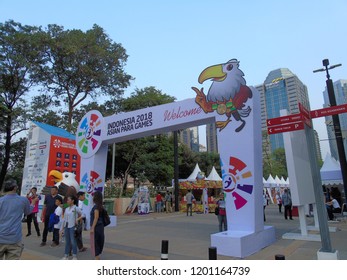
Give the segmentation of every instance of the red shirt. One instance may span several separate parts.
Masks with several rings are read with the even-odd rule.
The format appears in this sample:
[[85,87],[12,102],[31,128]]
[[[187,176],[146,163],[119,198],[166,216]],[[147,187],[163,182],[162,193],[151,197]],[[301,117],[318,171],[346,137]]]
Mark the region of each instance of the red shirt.
[[159,194],[157,194],[156,197],[156,202],[158,202],[162,201],[162,196]]

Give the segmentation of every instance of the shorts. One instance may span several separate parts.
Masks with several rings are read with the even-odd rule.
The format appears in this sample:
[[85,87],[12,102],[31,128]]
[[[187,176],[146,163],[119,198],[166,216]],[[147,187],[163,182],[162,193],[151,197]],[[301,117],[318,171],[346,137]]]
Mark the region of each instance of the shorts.
[[22,254],[24,248],[24,244],[20,241],[14,244],[0,244],[0,260],[19,260]]

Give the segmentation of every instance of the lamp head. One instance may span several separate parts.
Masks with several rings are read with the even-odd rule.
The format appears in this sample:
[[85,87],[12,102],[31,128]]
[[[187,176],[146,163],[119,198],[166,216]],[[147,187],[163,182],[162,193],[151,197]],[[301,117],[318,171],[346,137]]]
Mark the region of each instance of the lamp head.
[[322,65],[326,67],[329,66],[329,59],[325,59],[321,62],[324,64]]

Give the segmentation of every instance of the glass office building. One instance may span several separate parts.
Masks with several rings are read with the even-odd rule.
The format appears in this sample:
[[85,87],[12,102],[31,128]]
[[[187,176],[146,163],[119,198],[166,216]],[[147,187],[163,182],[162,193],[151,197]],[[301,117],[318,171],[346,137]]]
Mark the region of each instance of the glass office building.
[[[280,117],[280,110],[284,109],[288,110],[288,114],[294,114],[299,113],[298,103],[300,103],[309,110],[310,110],[307,87],[300,81],[298,77],[287,68],[280,68],[270,72],[263,84],[256,87],[260,93],[261,97],[261,116],[262,130],[267,132],[267,127],[266,120],[273,118]],[[280,133],[278,134],[269,135],[270,153],[279,148],[284,148],[283,135]]]

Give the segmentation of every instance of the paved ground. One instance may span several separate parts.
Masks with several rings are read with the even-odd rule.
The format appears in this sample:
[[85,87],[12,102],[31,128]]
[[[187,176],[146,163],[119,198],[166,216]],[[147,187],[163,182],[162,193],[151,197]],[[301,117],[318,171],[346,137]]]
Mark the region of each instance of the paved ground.
[[[105,228],[106,236],[106,241],[102,259],[107,260],[159,260],[161,256],[161,240],[169,240],[169,260],[208,260],[208,249],[210,245],[210,235],[217,232],[218,228],[217,217],[213,214],[195,214],[191,217],[187,217],[184,213],[151,213],[147,215],[134,214],[118,216],[118,226]],[[282,214],[278,213],[277,206],[271,205],[266,208],[267,225],[275,226],[276,232],[276,242],[245,259],[260,260],[273,260],[276,254],[283,254],[287,260],[317,260],[317,252],[322,246],[321,241],[307,241],[282,239],[282,234],[290,232],[299,232],[299,218],[294,216],[294,220],[285,220]],[[58,260],[64,255],[64,242],[58,247],[52,248],[48,245],[44,247],[39,247],[41,239],[34,235],[25,238],[27,224],[23,224],[23,240],[25,247],[22,257],[23,260]],[[347,260],[347,223],[345,219],[339,222],[328,223],[337,230],[330,233],[332,248],[338,250],[340,259]],[[89,248],[89,231],[83,231],[84,243],[88,250],[77,255],[79,260],[93,260]],[[218,259],[230,260],[239,258],[222,256],[218,255]],[[313,224],[313,218],[307,218],[308,224]],[[50,232],[48,239],[52,238]],[[319,232],[309,232],[315,234]]]

